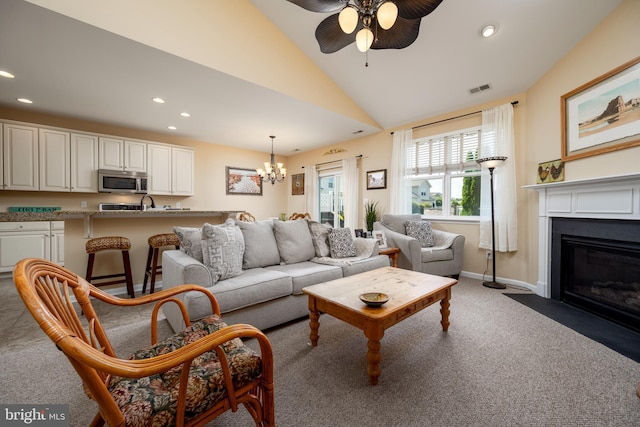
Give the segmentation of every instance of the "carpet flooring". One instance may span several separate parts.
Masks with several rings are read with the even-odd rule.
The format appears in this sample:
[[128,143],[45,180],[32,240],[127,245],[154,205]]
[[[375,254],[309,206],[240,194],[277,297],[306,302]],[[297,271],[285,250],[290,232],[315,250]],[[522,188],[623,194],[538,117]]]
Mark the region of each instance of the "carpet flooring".
[[559,301],[545,298],[531,294],[517,294],[505,293],[505,295],[581,334],[604,345],[640,364],[640,334],[623,326],[599,317],[580,309]]
[[[318,347],[310,347],[308,319],[302,319],[265,332],[273,345],[275,388],[275,412],[277,425],[281,427],[336,427],[383,426],[387,427],[530,426],[630,427],[640,425],[640,399],[635,395],[640,373],[639,363],[504,295],[502,291],[486,288],[477,280],[462,277],[452,290],[450,325],[448,333],[442,333],[438,303],[425,309],[387,330],[382,341],[380,383],[374,386],[369,385],[366,368],[366,339],[361,331],[328,315],[321,315]],[[33,319],[26,315],[8,286],[0,289],[6,308],[0,312],[0,355],[3,365],[0,375],[0,403],[27,403],[70,404],[70,426],[87,426],[95,413],[97,407],[83,392],[78,378],[68,361],[43,334]],[[149,340],[149,330],[144,311],[128,314],[100,309],[108,319],[108,333],[118,354],[123,357]],[[243,407],[236,413],[227,412],[206,426],[211,427],[252,426],[251,418]],[[160,336],[171,332],[166,319],[160,322]],[[517,289],[506,289],[507,293],[518,293]]]

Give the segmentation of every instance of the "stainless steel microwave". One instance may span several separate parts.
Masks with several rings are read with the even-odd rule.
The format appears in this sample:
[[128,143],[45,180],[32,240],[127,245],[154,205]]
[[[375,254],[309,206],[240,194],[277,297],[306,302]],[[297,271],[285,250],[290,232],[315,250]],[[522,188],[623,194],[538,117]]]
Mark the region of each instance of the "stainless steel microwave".
[[132,193],[143,194],[147,193],[147,174],[144,172],[139,172],[115,170],[109,170],[101,169],[98,171],[99,183],[99,192],[112,193]]

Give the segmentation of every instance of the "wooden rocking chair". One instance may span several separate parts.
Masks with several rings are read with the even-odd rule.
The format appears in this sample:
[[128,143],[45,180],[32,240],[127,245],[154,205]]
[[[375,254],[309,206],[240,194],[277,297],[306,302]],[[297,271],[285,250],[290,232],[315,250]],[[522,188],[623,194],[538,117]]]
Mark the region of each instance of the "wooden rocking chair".
[[[46,260],[32,258],[20,261],[14,271],[14,280],[18,291],[26,306],[46,334],[67,357],[82,380],[85,391],[98,405],[99,411],[92,421],[92,426],[158,425],[197,426],[203,425],[229,409],[235,412],[240,404],[244,405],[258,426],[275,426],[274,412],[273,365],[271,345],[266,336],[250,325],[227,325],[219,318],[219,307],[213,294],[200,286],[185,285],[133,299],[123,299],[111,296],[66,269]],[[120,306],[137,306],[155,302],[151,322],[151,346],[136,352],[126,360],[117,357],[91,303],[91,298]],[[185,331],[157,343],[157,317],[160,307],[166,302],[179,304],[187,326]],[[181,302],[174,296],[185,291],[200,291],[207,295],[211,303],[213,315],[191,323]],[[255,338],[259,344],[260,355],[245,346],[240,338]],[[77,302],[76,306],[72,301],[72,294]]]

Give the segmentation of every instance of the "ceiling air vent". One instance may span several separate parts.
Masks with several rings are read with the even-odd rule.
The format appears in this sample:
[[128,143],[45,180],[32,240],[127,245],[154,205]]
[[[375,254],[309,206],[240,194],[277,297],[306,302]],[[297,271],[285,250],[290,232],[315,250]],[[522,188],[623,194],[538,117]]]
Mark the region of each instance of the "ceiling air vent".
[[479,93],[479,92],[487,90],[491,88],[490,84],[483,84],[483,85],[469,89],[469,92],[472,94]]

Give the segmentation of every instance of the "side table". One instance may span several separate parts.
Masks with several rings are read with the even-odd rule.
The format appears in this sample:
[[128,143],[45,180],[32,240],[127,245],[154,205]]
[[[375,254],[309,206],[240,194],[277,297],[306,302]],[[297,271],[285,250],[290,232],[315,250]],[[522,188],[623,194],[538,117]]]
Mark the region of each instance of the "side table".
[[384,248],[380,248],[379,253],[381,255],[387,255],[389,258],[391,262],[391,266],[393,267],[397,267],[397,261],[400,250],[399,248],[395,247],[388,247]]

